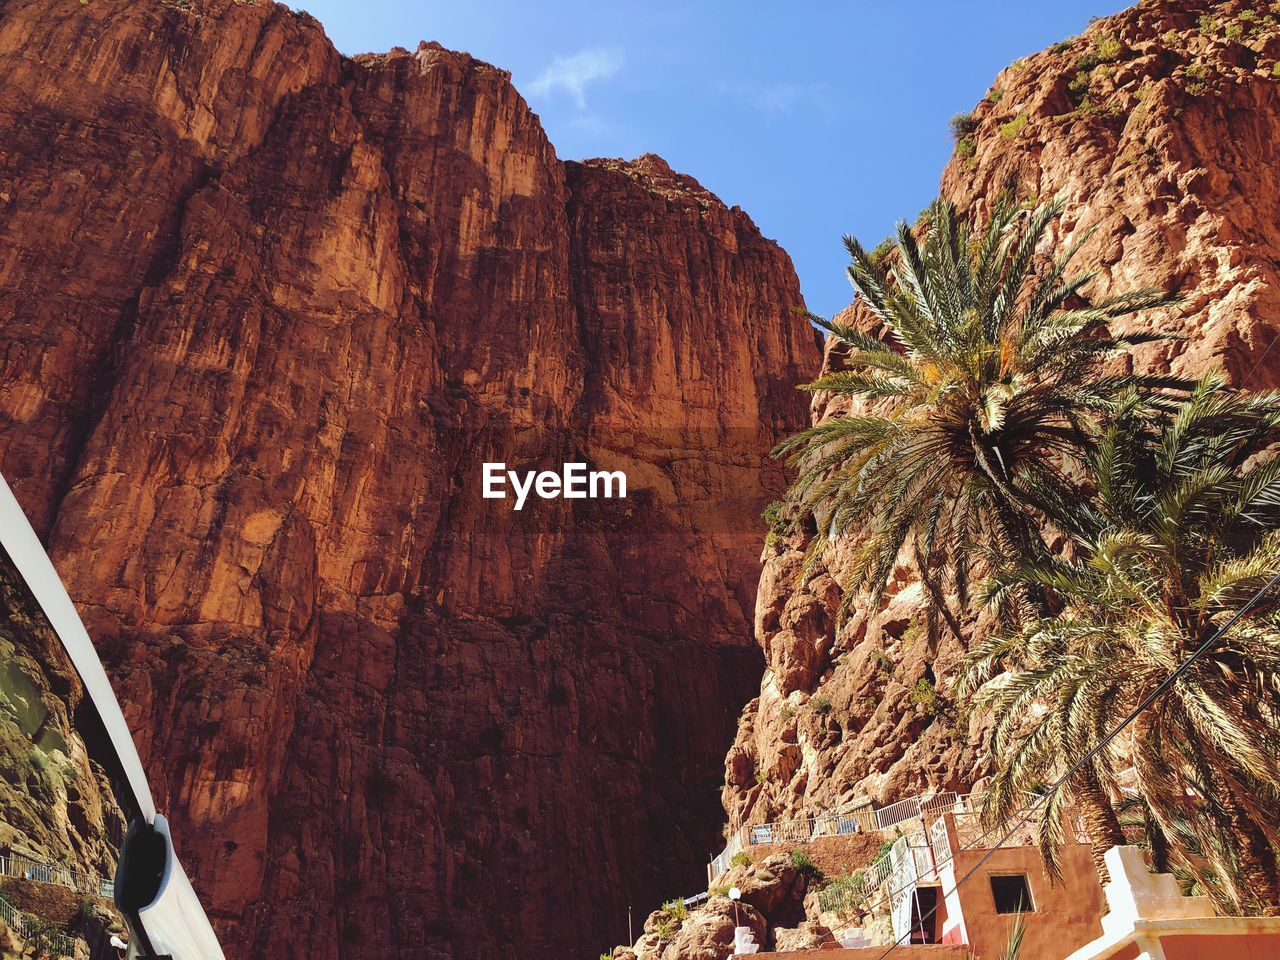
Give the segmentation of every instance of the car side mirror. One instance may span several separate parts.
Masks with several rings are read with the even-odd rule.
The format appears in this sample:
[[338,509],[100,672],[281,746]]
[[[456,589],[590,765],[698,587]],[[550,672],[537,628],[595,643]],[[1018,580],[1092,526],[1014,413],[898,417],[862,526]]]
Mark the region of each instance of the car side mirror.
[[176,960],[224,960],[224,954],[175,852],[168,822],[156,810],[144,769],[119,705],[92,642],[53,565],[6,482],[0,476],[0,955],[22,955],[29,948],[46,956],[73,957],[87,949],[92,957],[172,957]]

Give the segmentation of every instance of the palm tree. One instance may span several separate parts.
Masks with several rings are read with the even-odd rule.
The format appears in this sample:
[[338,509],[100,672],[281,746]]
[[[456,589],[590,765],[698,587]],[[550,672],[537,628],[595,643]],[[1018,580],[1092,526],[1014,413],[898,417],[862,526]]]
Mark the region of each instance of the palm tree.
[[[1118,796],[1117,776],[1128,769],[1147,808],[1152,848],[1167,849],[1224,907],[1241,912],[1274,911],[1280,904],[1280,758],[1280,591],[1255,596],[1280,574],[1280,459],[1264,452],[1280,438],[1280,393],[1245,394],[1229,390],[1218,373],[1203,379],[1173,417],[1153,419],[1135,392],[1126,397],[1086,465],[1097,497],[1079,506],[1072,521],[1074,556],[1033,558],[1007,564],[987,585],[984,599],[1000,607],[1028,589],[1047,597],[1052,610],[975,648],[960,689],[978,689],[975,705],[993,714],[992,754],[998,766],[986,810],[993,820],[1008,820],[1024,803],[1024,792],[1053,784],[1208,640],[1223,632],[1134,723],[1130,738],[1114,740],[1085,771]],[[1048,796],[1040,821],[1041,846],[1053,866],[1066,805],[1082,791],[1079,777]],[[988,682],[1004,664],[1013,669],[995,682]]]
[[1037,252],[1060,208],[1055,202],[1026,213],[1007,195],[995,205],[986,228],[976,235],[950,202],[936,201],[928,212],[927,234],[922,245],[904,222],[898,225],[896,253],[872,257],[853,237],[844,239],[852,260],[848,273],[862,301],[887,332],[883,340],[838,323],[812,318],[847,349],[843,368],[805,386],[848,400],[847,410],[786,440],[775,450],[799,468],[789,496],[795,517],[814,516],[819,534],[810,543],[811,558],[836,539],[856,532],[861,546],[846,596],[866,587],[877,598],[909,540],[930,598],[958,636],[961,628],[943,602],[942,576],[949,576],[956,595],[966,604],[972,559],[990,549],[1021,555],[1042,553],[1042,523],[1072,492],[1063,470],[1080,461],[1097,432],[1097,417],[1112,410],[1120,395],[1186,385],[1176,378],[1109,372],[1104,363],[1133,345],[1166,338],[1160,334],[1116,334],[1109,329],[1115,319],[1172,302],[1159,291],[1139,291],[1076,307],[1095,272],[1069,273],[1079,242],[1037,272]]

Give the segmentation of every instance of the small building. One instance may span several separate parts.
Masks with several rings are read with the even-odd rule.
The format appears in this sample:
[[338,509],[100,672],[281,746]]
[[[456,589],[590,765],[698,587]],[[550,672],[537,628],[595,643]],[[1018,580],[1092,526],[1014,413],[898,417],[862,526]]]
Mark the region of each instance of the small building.
[[[1280,957],[1280,918],[1218,917],[1207,898],[1182,896],[1172,875],[1151,873],[1141,848],[1116,846],[1105,855],[1111,879],[1104,891],[1098,880],[1089,845],[1079,827],[1070,831],[1060,852],[1063,876],[1057,885],[1051,883],[1029,828],[1022,828],[1006,840],[1002,830],[988,837],[975,811],[957,808],[938,817],[929,827],[900,838],[892,850],[892,870],[882,888],[889,891],[895,956],[908,960],[996,960],[1004,955],[1019,917],[1025,929],[1020,956],[1024,960],[1270,960]],[[821,960],[868,960],[882,956],[888,945],[847,949],[833,945],[781,954],[762,953],[755,956]]]
[[[915,897],[927,917],[929,907],[943,901],[933,917],[935,939],[927,942],[968,944],[977,957],[998,957],[1008,944],[1016,919],[1021,918],[1025,931],[1022,956],[1029,958],[1060,957],[1100,935],[1104,896],[1083,830],[1070,828],[1060,851],[1062,879],[1055,885],[1051,882],[1030,829],[1024,826],[993,852],[1005,831],[997,831],[989,837],[976,812],[945,813],[930,827],[931,853],[938,866],[928,886],[917,890]],[[895,914],[895,936],[903,932]]]

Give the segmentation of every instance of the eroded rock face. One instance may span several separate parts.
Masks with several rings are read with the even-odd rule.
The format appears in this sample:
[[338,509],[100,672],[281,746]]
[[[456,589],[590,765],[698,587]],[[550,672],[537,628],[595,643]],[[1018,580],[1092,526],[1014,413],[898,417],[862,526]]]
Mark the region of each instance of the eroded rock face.
[[[1141,350],[1135,362],[1145,368],[1196,375],[1218,364],[1240,385],[1258,389],[1280,385],[1280,349],[1271,349],[1280,327],[1280,171],[1273,159],[1280,132],[1280,12],[1269,4],[1146,2],[1092,25],[1081,35],[1007,68],[972,113],[977,129],[962,143],[943,174],[941,194],[980,215],[1008,185],[1027,202],[1061,197],[1065,212],[1051,239],[1058,249],[1087,236],[1076,263],[1099,270],[1089,293],[1095,296],[1152,287],[1181,294],[1182,305],[1130,322],[1132,329],[1160,328],[1185,338]],[[986,774],[973,747],[981,733],[981,717],[966,722],[950,694],[969,639],[982,624],[965,623],[959,640],[943,625],[926,625],[921,587],[908,564],[897,572],[880,610],[854,604],[849,618],[835,626],[854,544],[828,549],[813,581],[796,587],[804,537],[767,550],[756,610],[756,635],[769,664],[757,699],[747,706],[726,762],[725,808],[733,824],[812,815],[866,797],[885,804],[934,788],[971,788]],[[855,303],[841,319],[874,333],[874,320]],[[815,422],[831,412],[819,396],[811,412]],[[824,370],[839,365],[828,355]]]
[[[764,452],[805,418],[795,386],[817,359],[812,333],[787,312],[802,301],[789,259],[748,220],[655,158],[562,164],[505,72],[434,45],[348,60],[335,53],[314,20],[268,3],[11,0],[0,11],[0,467],[43,536],[114,677],[160,801],[176,822],[184,860],[232,956],[315,958],[492,957],[516,944],[527,958],[593,955],[625,931],[626,904],[648,905],[701,883],[701,858],[714,844],[721,755],[760,669],[751,633],[762,507],[783,485]],[[576,459],[628,471],[627,501],[534,501],[522,511],[480,497],[481,463],[547,468]]]

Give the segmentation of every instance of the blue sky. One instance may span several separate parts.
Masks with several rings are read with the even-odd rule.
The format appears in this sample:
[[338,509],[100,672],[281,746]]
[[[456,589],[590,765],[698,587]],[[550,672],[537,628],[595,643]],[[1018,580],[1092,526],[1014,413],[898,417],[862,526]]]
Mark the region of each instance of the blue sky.
[[561,158],[658,154],[730,203],[739,205],[793,256],[810,309],[829,316],[850,300],[841,236],[851,232],[870,246],[891,232],[898,218],[913,218],[932,198],[951,146],[947,120],[983,98],[997,71],[1014,60],[1082,30],[1092,16],[1112,14],[1128,4],[1115,0],[1057,0],[1051,3],[1004,0],[919,0],[773,3],[711,0],[625,2],[561,0],[361,0],[305,0],[305,8],[322,22],[340,52],[352,54],[435,40],[503,67],[539,115]]

